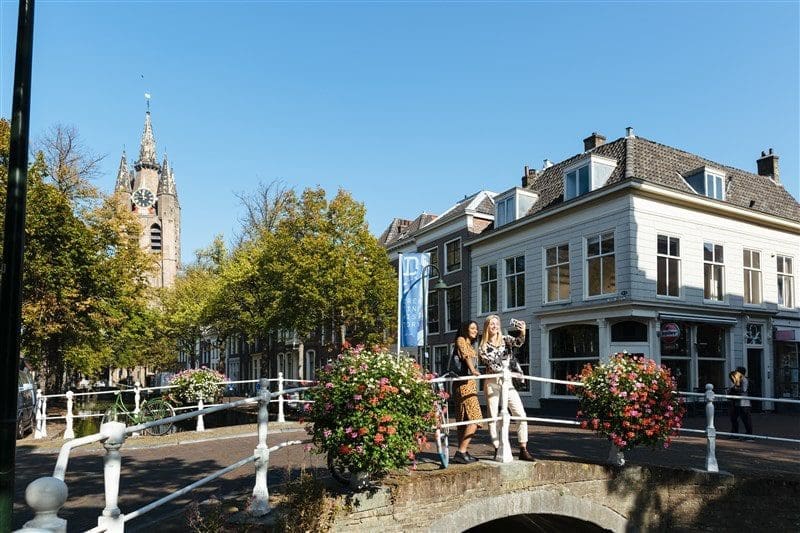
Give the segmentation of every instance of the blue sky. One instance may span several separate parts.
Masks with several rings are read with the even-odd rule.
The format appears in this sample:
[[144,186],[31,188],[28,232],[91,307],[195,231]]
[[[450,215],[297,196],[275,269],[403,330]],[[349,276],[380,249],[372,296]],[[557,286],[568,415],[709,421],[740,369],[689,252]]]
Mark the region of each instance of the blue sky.
[[[519,183],[524,164],[540,168],[545,157],[557,162],[582,150],[582,139],[595,130],[614,140],[632,125],[636,134],[752,172],[760,152],[771,147],[780,155],[782,182],[796,199],[800,194],[800,14],[798,2],[659,3],[647,2],[171,2],[37,1],[31,131],[34,138],[55,122],[74,124],[94,153],[107,154],[100,186],[110,192],[124,145],[131,161],[137,156],[145,108],[143,93],[149,91],[159,159],[166,148],[174,168],[182,208],[184,261],[219,233],[233,237],[241,212],[236,195],[278,178],[298,188],[320,185],[332,194],[341,186],[366,204],[371,230],[378,235],[394,217],[413,218],[421,212],[442,212],[454,202],[480,189],[503,191]],[[10,117],[17,1],[0,0],[0,114]]]

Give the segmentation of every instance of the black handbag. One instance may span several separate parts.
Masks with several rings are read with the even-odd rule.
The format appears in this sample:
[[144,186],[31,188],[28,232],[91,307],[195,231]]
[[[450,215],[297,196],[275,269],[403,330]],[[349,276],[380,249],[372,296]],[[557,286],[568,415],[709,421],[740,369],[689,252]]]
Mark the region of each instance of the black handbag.
[[454,373],[460,376],[463,372],[465,364],[459,355],[458,349],[454,345],[453,351],[449,359],[448,364],[447,371]]

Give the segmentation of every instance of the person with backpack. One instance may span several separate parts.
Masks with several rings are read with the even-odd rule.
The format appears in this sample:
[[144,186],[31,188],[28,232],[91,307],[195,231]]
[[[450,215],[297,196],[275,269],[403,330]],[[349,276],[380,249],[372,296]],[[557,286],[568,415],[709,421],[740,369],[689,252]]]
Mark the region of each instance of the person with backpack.
[[[478,337],[478,325],[474,320],[462,323],[454,342],[454,349],[451,358],[450,370],[461,376],[479,376],[475,347]],[[482,419],[482,413],[478,397],[478,391],[477,380],[470,379],[454,382],[454,400],[458,422]],[[477,429],[477,423],[458,427],[458,449],[452,461],[459,464],[469,464],[479,460],[468,453],[468,446]]]

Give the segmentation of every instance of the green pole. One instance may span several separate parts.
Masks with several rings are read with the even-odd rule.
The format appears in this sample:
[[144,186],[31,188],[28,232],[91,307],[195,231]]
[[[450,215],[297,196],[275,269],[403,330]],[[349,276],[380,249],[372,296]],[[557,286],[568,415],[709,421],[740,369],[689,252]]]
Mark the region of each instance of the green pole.
[[19,7],[10,143],[10,150],[3,245],[3,261],[0,267],[0,396],[0,483],[0,531],[11,531],[13,526],[12,518],[14,494],[16,430],[21,311],[21,296],[28,158],[34,7],[34,0],[20,0]]

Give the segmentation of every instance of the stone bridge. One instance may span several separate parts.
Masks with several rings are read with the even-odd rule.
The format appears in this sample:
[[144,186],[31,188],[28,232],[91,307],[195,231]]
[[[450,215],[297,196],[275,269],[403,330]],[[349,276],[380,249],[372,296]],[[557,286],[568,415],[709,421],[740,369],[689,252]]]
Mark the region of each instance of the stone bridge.
[[334,530],[351,532],[427,531],[446,532],[506,530],[525,531],[524,523],[550,523],[551,529],[526,529],[530,531],[736,531],[800,531],[800,480],[793,477],[745,477],[651,466],[614,467],[576,462],[545,460],[534,463],[516,462],[505,464],[488,461],[388,478],[380,487],[348,499],[351,512],[340,514],[334,525]]

